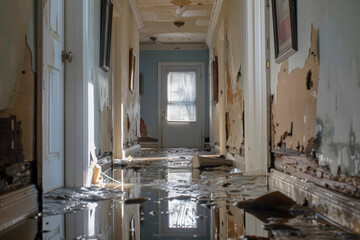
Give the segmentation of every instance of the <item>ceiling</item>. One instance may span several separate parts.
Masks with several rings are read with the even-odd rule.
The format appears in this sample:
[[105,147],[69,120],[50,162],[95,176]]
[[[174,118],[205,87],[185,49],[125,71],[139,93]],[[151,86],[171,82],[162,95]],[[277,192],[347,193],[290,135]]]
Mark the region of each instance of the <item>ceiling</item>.
[[[214,6],[215,0],[135,0],[139,12],[143,22],[143,27],[140,32],[140,43],[152,43],[149,37],[152,36],[156,37],[158,42],[167,43],[204,43],[208,29],[212,12]],[[186,23],[181,28],[174,25],[175,20]]]

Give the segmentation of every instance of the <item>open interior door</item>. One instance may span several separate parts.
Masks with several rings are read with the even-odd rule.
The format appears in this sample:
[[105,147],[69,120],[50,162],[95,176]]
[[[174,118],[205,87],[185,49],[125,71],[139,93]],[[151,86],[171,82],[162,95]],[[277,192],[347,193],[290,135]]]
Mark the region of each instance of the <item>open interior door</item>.
[[[42,155],[43,159],[42,174],[43,192],[45,193],[54,189],[64,186],[64,66],[62,54],[64,47],[64,0],[44,0],[42,6],[42,41],[43,45],[42,54],[42,119],[43,125],[42,134]],[[43,239],[63,239],[64,233],[64,219],[63,215],[58,215],[54,216],[45,216],[42,220]]]
[[64,48],[64,0],[46,0],[43,5],[43,40],[42,38],[43,46],[42,84],[43,104],[43,170],[43,189],[44,193],[64,185],[64,64],[62,61],[62,52]]

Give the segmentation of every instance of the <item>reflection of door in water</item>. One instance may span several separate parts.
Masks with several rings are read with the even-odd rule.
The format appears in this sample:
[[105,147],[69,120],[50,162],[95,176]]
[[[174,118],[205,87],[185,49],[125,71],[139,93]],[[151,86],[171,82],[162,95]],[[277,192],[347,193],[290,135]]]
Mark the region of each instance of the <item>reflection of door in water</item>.
[[202,147],[203,141],[204,101],[204,91],[202,75],[203,65],[198,63],[192,63],[188,64],[182,63],[174,63],[170,64],[164,63],[160,63],[161,85],[161,99],[160,110],[161,118],[160,120],[162,147]]

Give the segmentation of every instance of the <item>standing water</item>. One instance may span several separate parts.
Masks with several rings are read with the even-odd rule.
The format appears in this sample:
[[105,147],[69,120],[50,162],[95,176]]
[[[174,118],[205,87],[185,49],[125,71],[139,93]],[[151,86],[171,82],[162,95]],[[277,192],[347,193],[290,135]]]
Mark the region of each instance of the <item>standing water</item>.
[[257,176],[246,176],[234,167],[221,167],[200,169],[193,169],[191,160],[194,155],[208,153],[192,149],[152,149],[142,152],[135,156],[131,160],[118,163],[110,173],[103,175],[104,183],[101,188],[95,187],[74,189],[70,188],[59,189],[44,195],[43,213],[37,217],[28,220],[28,225],[36,226],[37,222],[42,221],[43,231],[28,232],[10,231],[0,234],[0,239],[121,239],[127,240],[150,239],[168,240],[173,239],[210,239],[214,240],[227,239],[359,239],[359,236],[330,223],[327,219],[305,207],[300,206],[280,193],[268,188],[266,178]]

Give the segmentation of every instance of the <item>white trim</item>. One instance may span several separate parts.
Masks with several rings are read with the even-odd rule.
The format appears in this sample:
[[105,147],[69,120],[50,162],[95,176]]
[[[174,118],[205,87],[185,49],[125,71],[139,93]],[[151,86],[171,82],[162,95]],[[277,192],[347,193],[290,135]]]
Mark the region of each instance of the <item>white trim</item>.
[[220,12],[223,2],[223,0],[216,0],[212,10],[210,21],[205,41],[209,47],[210,45],[211,47],[212,40],[216,26]]
[[140,12],[138,8],[137,4],[135,0],[128,0],[134,17],[139,30],[140,32],[144,26],[144,23]]
[[206,44],[204,43],[164,43],[160,45],[156,44],[140,43],[140,51],[149,50],[208,50],[208,48]]
[[1,231],[23,220],[32,214],[38,212],[38,192],[35,187],[35,185],[31,185],[25,188],[9,193],[0,196],[0,231]]
[[205,63],[203,62],[158,62],[158,147],[162,147],[163,145],[162,133],[161,118],[161,90],[162,76],[161,72],[163,67],[179,66],[184,67],[200,67],[200,75],[201,73],[200,80],[200,87],[202,92],[201,94],[202,98],[200,101],[200,106],[203,105],[200,108],[200,121],[202,135],[201,138],[201,144],[202,146],[204,141],[205,127],[205,73]]
[[66,0],[66,7],[65,11],[66,17],[65,29],[66,33],[66,38],[65,42],[67,51],[72,51],[74,55],[74,59],[72,63],[66,63],[65,78],[65,83],[66,87],[65,94],[65,159],[65,186],[70,187],[79,187],[90,184],[88,173],[89,161],[88,130],[88,75],[89,73],[87,61],[88,39],[88,1],[84,0],[78,1]]
[[121,15],[122,12],[120,4],[118,1],[119,0],[111,0],[111,1],[116,8],[117,10],[118,15]]
[[141,146],[138,144],[133,146],[132,146],[128,148],[122,150],[122,158],[124,159],[130,155],[133,155],[141,150]]
[[245,3],[245,57],[246,60],[244,77],[245,81],[245,127],[246,131],[245,140],[245,174],[266,175],[268,166],[268,146],[267,141],[268,137],[267,112],[267,98],[266,67],[266,47],[265,14],[265,1],[260,1],[246,0]]

